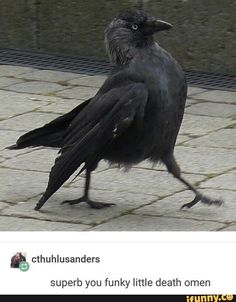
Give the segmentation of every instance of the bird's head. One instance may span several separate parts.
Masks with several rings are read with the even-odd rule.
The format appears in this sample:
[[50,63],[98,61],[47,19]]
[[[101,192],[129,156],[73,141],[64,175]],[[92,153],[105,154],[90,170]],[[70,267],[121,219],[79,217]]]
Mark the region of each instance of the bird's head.
[[126,12],[120,13],[108,26],[105,31],[105,41],[109,56],[112,62],[118,64],[125,64],[127,61],[127,54],[129,57],[131,51],[138,48],[147,47],[154,42],[153,34],[160,31],[165,30],[172,28],[171,24],[154,17],[147,13],[143,11],[139,10],[134,10]]

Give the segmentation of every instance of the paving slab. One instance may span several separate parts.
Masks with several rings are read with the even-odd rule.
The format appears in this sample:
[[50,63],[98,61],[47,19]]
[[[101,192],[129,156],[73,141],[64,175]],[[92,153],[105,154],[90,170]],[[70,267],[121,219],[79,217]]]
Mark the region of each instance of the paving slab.
[[8,119],[9,120],[0,121],[0,130],[6,129],[4,130],[28,131],[39,127],[40,127],[54,119],[58,117],[59,116],[58,114],[50,113],[30,112],[31,113],[27,113]]
[[193,139],[184,143],[184,145],[189,146],[202,146],[218,148],[229,148],[236,149],[236,128],[234,129],[222,129],[209,134],[199,138]]
[[56,113],[61,115],[66,113],[70,111],[76,107],[80,104],[84,103],[83,102],[82,100],[68,99],[64,100],[62,99],[58,99],[58,100],[46,106],[41,107],[36,111],[45,112],[49,112]]
[[195,104],[187,108],[186,108],[185,112],[187,113],[199,115],[209,116],[222,117],[226,118],[227,117],[235,117],[236,115],[236,105],[230,104],[215,103],[205,102],[200,102],[202,103]]
[[92,87],[96,87],[100,88],[104,82],[106,80],[107,76],[97,75],[93,75],[95,76],[86,76],[79,78],[74,79],[69,81],[68,82],[69,85],[84,86]]
[[[108,190],[114,193],[116,197],[117,192],[131,192],[136,193],[149,194],[161,197],[184,189],[185,187],[181,182],[177,180],[171,175],[166,172],[160,171],[134,168],[126,173],[114,168],[98,173],[93,173],[91,180],[91,187],[102,190]],[[187,177],[191,182],[195,183],[204,180],[206,176],[193,174],[189,174]],[[80,178],[70,185],[75,186],[82,184]]]
[[114,219],[106,223],[104,223],[91,229],[93,231],[214,231],[225,226],[224,224],[216,222],[206,222],[203,225],[202,221],[198,220],[179,218],[158,217],[154,217],[142,215],[127,215]]
[[194,96],[195,99],[205,100],[213,102],[225,103],[229,103],[236,104],[236,92],[230,91],[212,90],[208,91],[206,91],[206,92],[195,95]]
[[38,195],[44,191],[46,187],[48,181],[48,177],[47,173],[31,171],[16,170],[4,168],[0,168],[0,201],[6,201],[12,203],[16,203],[21,202],[30,198]]
[[5,148],[7,147],[14,144],[17,140],[24,132],[8,130],[0,130],[0,155],[3,156],[4,160],[17,156],[20,154],[24,154],[32,151],[33,150],[29,148],[17,150],[9,150]]
[[[5,161],[2,165],[2,167],[3,167],[20,170],[36,171],[49,172],[54,164],[58,151],[57,149],[44,148],[42,149],[32,150],[32,152],[24,154],[22,154],[18,156]],[[7,151],[10,152],[14,152],[14,150],[12,151]]]
[[0,65],[0,76],[13,76],[21,74],[30,72],[34,70],[33,68],[29,67],[16,66],[8,65]]
[[75,79],[81,77],[85,76],[84,75],[75,73],[65,72],[49,70],[36,70],[29,73],[25,73],[17,76],[17,78],[21,78],[31,80],[35,80],[47,82],[65,82],[69,80]]
[[[56,158],[57,158],[59,149],[54,148],[40,147],[36,148],[26,148],[19,150],[0,150],[0,154],[4,157],[3,158],[4,163],[0,166],[7,168],[20,170],[33,171],[50,172],[51,168],[54,164]],[[93,173],[95,174],[106,170],[111,169],[109,164],[104,161],[100,161],[98,166]],[[16,139],[9,139],[10,143],[9,143],[4,146],[8,146],[14,143],[19,136],[15,135],[11,137],[16,137]],[[0,131],[0,139],[1,137],[1,129]],[[84,177],[83,173],[80,177]],[[7,132],[13,132],[12,130]]]
[[200,115],[186,114],[185,113],[184,117],[180,130],[180,134],[183,135],[197,136],[201,136],[213,131],[235,124],[235,121],[232,120],[228,118],[214,117]]
[[205,89],[201,88],[192,86],[188,86],[187,95],[193,97],[191,96],[195,95],[208,91]]
[[0,99],[1,105],[0,120],[8,119],[17,115],[32,111],[37,109],[48,104],[48,102],[35,99],[31,99],[30,95],[24,94],[20,94],[13,92],[6,91],[0,90]]
[[233,225],[226,227],[220,230],[221,231],[236,231],[236,224],[233,224]]
[[6,158],[4,158],[4,157],[0,155],[0,163],[6,160]]
[[[235,169],[235,149],[230,150],[219,148],[216,149],[207,147],[189,147],[180,145],[182,146],[176,146],[175,151],[175,156],[179,165],[180,165],[182,171],[184,172],[196,174],[203,174],[207,177],[211,177],[215,174],[221,174],[230,169]],[[144,169],[148,170],[167,171],[167,170],[164,164],[160,164],[154,165],[150,161],[146,160],[135,166],[135,167]],[[185,176],[189,178],[189,173]]]
[[185,106],[186,108],[190,106],[199,102],[202,102],[199,100],[194,99],[190,98],[187,98]]
[[179,134],[176,141],[176,145],[182,144],[184,142],[191,140],[191,138],[189,136],[185,135],[183,135]]
[[190,173],[196,173],[208,175],[217,174],[221,174],[230,169],[235,168],[236,160],[235,162],[236,156],[236,150],[234,149],[213,148],[207,147],[197,147],[177,146],[175,149],[175,156],[182,170],[182,171]]
[[73,224],[57,222],[45,221],[41,220],[31,219],[12,217],[0,216],[0,231],[83,231],[88,229],[88,226],[80,224]]
[[14,84],[23,82],[23,80],[9,77],[4,77],[0,76],[0,88],[3,88],[11,85]]
[[90,98],[94,96],[97,93],[98,89],[99,88],[91,87],[88,88],[88,87],[81,86],[79,87],[70,88],[57,92],[56,95],[61,97],[77,99],[85,100]]
[[154,201],[157,199],[155,196],[142,194],[137,194],[126,192],[121,192],[118,194],[114,195],[114,192],[103,190],[91,190],[91,198],[96,201],[112,203],[116,203],[116,205],[106,208],[98,210],[89,208],[87,204],[83,203],[75,205],[61,204],[62,201],[70,199],[75,199],[82,196],[83,192],[83,188],[64,187],[62,188],[52,196],[40,211],[35,211],[34,208],[40,197],[34,198],[25,202],[7,208],[1,212],[4,215],[19,217],[25,217],[45,220],[66,222],[71,223],[79,223],[91,225],[96,225],[113,218],[124,214],[131,210]]
[[0,199],[0,213],[1,211],[1,210],[6,208],[10,206],[10,204],[2,201]]
[[21,96],[22,95],[27,95],[30,100],[35,101],[44,101],[46,102],[45,106],[55,103],[54,104],[61,101],[65,99],[55,96],[54,96],[50,94],[51,95],[36,94],[26,93],[28,94],[18,93],[16,91],[17,94]]
[[236,170],[214,177],[202,182],[201,185],[202,188],[208,188],[223,189],[236,191]]
[[55,83],[39,81],[27,81],[29,82],[20,83],[8,86],[6,89],[12,91],[28,93],[37,94],[47,94],[54,93],[58,91],[66,89],[65,88],[65,86]]
[[200,191],[204,194],[212,198],[212,199],[217,198],[223,199],[224,203],[221,207],[215,206],[208,206],[199,202],[198,204],[193,207],[189,209],[185,209],[181,210],[180,207],[184,204],[190,202],[194,197],[193,193],[189,191],[184,191],[154,202],[153,204],[142,207],[134,211],[134,213],[138,214],[154,216],[158,216],[175,217],[200,220],[202,223],[203,230],[206,222],[207,221],[226,223],[231,223],[236,222],[236,192],[227,190],[201,189]]
[[[0,130],[0,152],[3,151],[6,147],[11,145],[15,143],[19,136],[23,134],[21,131],[4,130]],[[7,150],[7,153],[12,153],[12,151]],[[1,153],[0,153],[1,155],[3,154]],[[14,152],[16,152],[15,150]]]
[[150,170],[163,171],[167,172],[167,168],[166,167],[163,163],[159,162],[154,164],[155,163],[148,161],[150,160],[145,160],[136,165],[134,165],[134,168],[137,168]]

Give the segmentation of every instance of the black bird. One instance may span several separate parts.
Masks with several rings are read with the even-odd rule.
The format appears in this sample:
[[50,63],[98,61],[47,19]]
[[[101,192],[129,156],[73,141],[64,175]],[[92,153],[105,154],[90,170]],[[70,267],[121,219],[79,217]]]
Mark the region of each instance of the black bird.
[[8,147],[12,149],[19,149],[27,147],[46,146],[60,148],[60,154],[56,159],[50,173],[48,185],[44,194],[37,204],[34,210],[39,210],[44,204],[80,166],[79,175],[82,171],[86,170],[86,179],[84,196],[76,200],[66,201],[70,204],[85,202],[92,208],[101,208],[113,205],[108,203],[101,203],[90,200],[89,191],[91,172],[95,170],[100,160],[104,159],[111,163],[115,163],[125,167],[129,167],[142,161],[148,159],[154,163],[161,162],[165,164],[169,172],[196,194],[194,200],[182,206],[189,208],[200,201],[206,204],[221,204],[222,200],[213,200],[203,195],[182,177],[180,169],[173,154],[176,140],[183,117],[187,92],[187,86],[185,76],[181,67],[171,55],[157,44],[154,40],[153,34],[160,31],[169,29],[173,26],[142,11],[135,10],[119,14],[108,26],[105,31],[105,43],[111,62],[114,66],[113,70],[96,95],[66,114],[39,128],[29,132],[19,138],[15,145]]

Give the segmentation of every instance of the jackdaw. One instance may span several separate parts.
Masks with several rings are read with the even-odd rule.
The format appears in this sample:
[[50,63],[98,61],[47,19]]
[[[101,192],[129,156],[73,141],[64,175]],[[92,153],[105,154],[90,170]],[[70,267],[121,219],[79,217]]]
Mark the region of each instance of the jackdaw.
[[65,203],[74,204],[82,202],[86,202],[90,207],[98,209],[112,205],[112,203],[98,202],[92,201],[89,197],[89,192],[91,172],[95,170],[100,160],[104,159],[110,163],[117,164],[121,167],[129,167],[147,159],[154,163],[161,162],[165,164],[169,172],[195,193],[195,198],[190,202],[181,206],[189,208],[200,201],[209,205],[213,204],[220,205],[223,201],[216,199],[211,199],[205,196],[181,176],[181,172],[174,156],[174,148],[183,117],[187,93],[187,85],[184,72],[176,60],[165,50],[154,41],[154,33],[172,28],[171,24],[156,18],[143,11],[135,10],[119,14],[108,26],[105,31],[105,43],[110,60],[113,66],[113,70],[95,96],[78,106],[68,113],[54,120],[40,128],[30,131],[19,138],[15,145],[8,147],[12,149],[41,146],[56,147],[60,148],[59,155],[56,159],[50,173],[48,185],[45,192],[34,209],[39,210],[44,204],[64,183],[79,168],[78,175],[85,170],[86,176],[84,195],[80,199],[64,201]]

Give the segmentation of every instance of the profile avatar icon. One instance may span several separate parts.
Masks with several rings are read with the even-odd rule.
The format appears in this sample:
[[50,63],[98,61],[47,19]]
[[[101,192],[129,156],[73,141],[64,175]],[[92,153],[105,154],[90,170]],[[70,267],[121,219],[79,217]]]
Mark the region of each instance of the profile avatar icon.
[[17,252],[11,259],[11,268],[18,268],[20,267],[20,263],[22,262],[26,262],[26,257],[25,253]]

